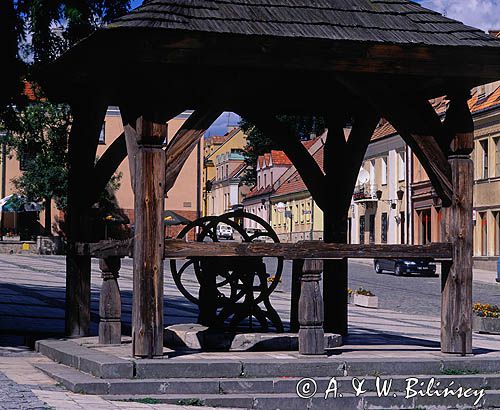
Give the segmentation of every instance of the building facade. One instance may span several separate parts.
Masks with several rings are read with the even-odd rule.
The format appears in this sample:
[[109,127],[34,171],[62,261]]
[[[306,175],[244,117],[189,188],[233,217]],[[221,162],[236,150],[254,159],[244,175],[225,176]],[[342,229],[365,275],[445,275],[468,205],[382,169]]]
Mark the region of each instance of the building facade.
[[404,244],[408,242],[408,212],[407,199],[408,195],[407,178],[407,146],[389,123],[382,121],[376,129],[366,153],[362,167],[358,176],[357,184],[355,188],[348,218],[348,236],[350,243],[359,244]]
[[206,181],[203,185],[204,211],[204,216],[218,216],[230,210],[235,205],[241,204],[243,197],[251,188],[240,187],[240,179],[246,167],[243,154],[243,151],[246,145],[246,136],[240,128],[232,128],[223,138],[223,142],[212,149],[204,159],[203,181]]
[[[244,210],[255,215],[268,223],[271,221],[270,207],[270,200],[271,196],[274,192],[274,185],[292,165],[290,160],[282,151],[272,150],[271,152],[261,156],[258,158],[256,170],[256,184],[245,197],[243,201]],[[259,229],[258,222],[251,220],[245,220],[244,225],[244,229]]]

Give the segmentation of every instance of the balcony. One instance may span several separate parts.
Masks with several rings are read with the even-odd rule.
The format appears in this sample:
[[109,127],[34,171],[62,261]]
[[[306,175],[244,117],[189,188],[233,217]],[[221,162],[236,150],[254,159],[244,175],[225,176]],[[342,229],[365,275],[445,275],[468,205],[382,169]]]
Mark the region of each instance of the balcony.
[[353,195],[353,200],[355,203],[374,202],[378,201],[377,195],[376,193],[378,189],[377,185],[371,184],[365,184],[361,185],[356,185]]

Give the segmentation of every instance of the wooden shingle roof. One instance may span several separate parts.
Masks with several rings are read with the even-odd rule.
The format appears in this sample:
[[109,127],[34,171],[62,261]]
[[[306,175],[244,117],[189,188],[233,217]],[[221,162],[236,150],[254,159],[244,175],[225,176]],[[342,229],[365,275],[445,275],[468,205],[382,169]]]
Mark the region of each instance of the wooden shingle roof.
[[147,28],[244,35],[333,40],[340,41],[344,40],[366,42],[396,44],[414,44],[447,46],[500,47],[500,41],[475,28],[470,27],[430,10],[424,8],[417,3],[405,0],[148,0],[140,7],[112,23],[108,28]]

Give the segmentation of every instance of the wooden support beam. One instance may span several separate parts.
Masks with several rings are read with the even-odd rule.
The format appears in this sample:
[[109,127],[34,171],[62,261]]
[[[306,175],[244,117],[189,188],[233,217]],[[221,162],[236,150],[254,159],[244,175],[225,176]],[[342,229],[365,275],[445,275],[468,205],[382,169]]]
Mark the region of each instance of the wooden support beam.
[[167,136],[167,128],[166,123],[155,123],[148,117],[136,115],[127,115],[124,125],[125,134],[135,147],[128,155],[133,165],[135,178],[134,187],[135,196],[134,211],[135,222],[134,247],[132,334],[132,345],[133,355],[139,357],[148,357],[163,356],[163,275],[164,235],[163,214],[165,190],[165,171],[166,157],[162,145]]
[[[435,243],[424,245],[378,245],[356,244],[325,243],[321,241],[303,241],[295,243],[273,243],[255,242],[251,243],[221,242],[188,242],[177,239],[166,239],[164,258],[179,259],[195,257],[282,257],[288,260],[297,260],[311,258],[319,259],[368,258],[417,258],[428,257],[443,260],[452,259],[451,243]],[[131,251],[134,247],[131,241],[103,241],[96,243],[80,243],[75,247],[80,255],[103,258],[111,256],[129,256]]]
[[242,111],[241,114],[250,121],[262,132],[277,143],[292,162],[297,170],[318,206],[323,210],[326,205],[326,196],[324,186],[324,174],[322,170],[301,142],[300,142],[296,133],[278,120],[272,115],[258,112],[248,111]]
[[91,185],[88,181],[88,176],[92,174],[98,142],[99,135],[107,108],[104,102],[89,97],[81,99],[78,103],[71,104],[73,120],[68,143],[68,201],[66,215],[66,221],[68,245],[66,260],[66,293],[65,326],[66,333],[70,336],[88,336],[90,329],[90,257],[78,255],[75,249],[75,242],[87,242],[91,240],[90,205],[89,201]]
[[448,126],[455,131],[455,138],[451,141],[449,160],[452,173],[453,194],[451,207],[449,211],[449,233],[452,245],[453,259],[452,265],[446,267],[447,274],[443,284],[441,314],[441,351],[445,353],[459,353],[463,355],[472,353],[472,266],[473,252],[472,248],[473,234],[472,214],[473,210],[473,162],[470,157],[474,146],[474,133],[472,117],[467,104],[470,95],[468,91],[451,95],[452,106],[458,107],[447,114]]
[[95,165],[93,175],[94,185],[91,197],[89,201],[93,204],[98,201],[99,195],[103,192],[111,178],[125,158],[127,157],[127,147],[125,137],[125,133],[123,132],[118,136],[99,159]]
[[399,83],[395,84],[386,82],[375,83],[347,76],[338,76],[338,80],[353,93],[362,98],[375,109],[380,111],[382,115],[393,125],[400,135],[411,148],[424,168],[444,206],[450,206],[452,194],[451,175],[451,170],[447,160],[446,140],[448,135],[435,111],[427,100],[419,95],[419,90],[401,90]]
[[[326,206],[324,210],[324,240],[328,243],[347,244],[347,216],[356,180],[367,148],[380,117],[367,106],[355,114],[353,125],[347,140],[344,131],[346,117],[340,113],[340,117],[331,116],[328,120],[328,134],[324,154],[324,168],[326,175],[327,197]],[[347,259],[325,261],[324,267],[323,291],[325,307],[325,318],[324,325],[326,331],[346,335],[348,330],[347,292],[348,284],[348,268]]]
[[323,260],[306,259],[304,263],[301,278],[301,289],[298,309],[299,313],[299,321],[300,327],[298,335],[299,350],[299,354],[306,355],[321,355],[325,353],[323,324],[324,316],[323,298],[321,294],[320,280],[323,269]]
[[178,176],[188,158],[203,136],[205,132],[222,113],[222,111],[214,109],[200,109],[193,112],[191,115],[167,146],[167,152],[165,186],[165,192],[167,192],[173,187]]
[[121,299],[119,286],[118,284],[119,272],[121,265],[121,261],[119,257],[109,257],[100,259],[99,264],[103,280],[100,292],[99,307],[99,314],[100,318],[99,327],[99,344],[121,344]]

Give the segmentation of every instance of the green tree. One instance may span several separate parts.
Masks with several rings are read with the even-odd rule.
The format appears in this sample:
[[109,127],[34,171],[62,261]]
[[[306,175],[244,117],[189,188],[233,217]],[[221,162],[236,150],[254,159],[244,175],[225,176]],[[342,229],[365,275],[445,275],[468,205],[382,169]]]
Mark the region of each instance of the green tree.
[[13,148],[24,172],[12,181],[18,191],[32,201],[43,202],[45,210],[45,224],[46,234],[50,234],[51,228],[51,203],[54,198],[59,209],[64,209],[66,204],[67,176],[67,143],[71,121],[70,112],[67,105],[55,104],[45,101],[40,101],[28,105],[17,113],[16,125],[10,132],[9,145]]
[[[258,157],[273,150],[279,150],[283,149],[261,131],[252,123],[246,119],[242,118],[239,125],[247,136],[247,145],[244,153],[245,157],[245,161],[248,166],[247,170],[242,178],[242,182],[247,185],[255,185],[256,181],[256,168]],[[311,134],[319,135],[325,130],[325,123],[323,117],[303,116],[292,116],[282,115],[277,117],[278,120],[288,125],[290,128],[295,130],[297,138],[301,140],[305,140],[309,139]]]

